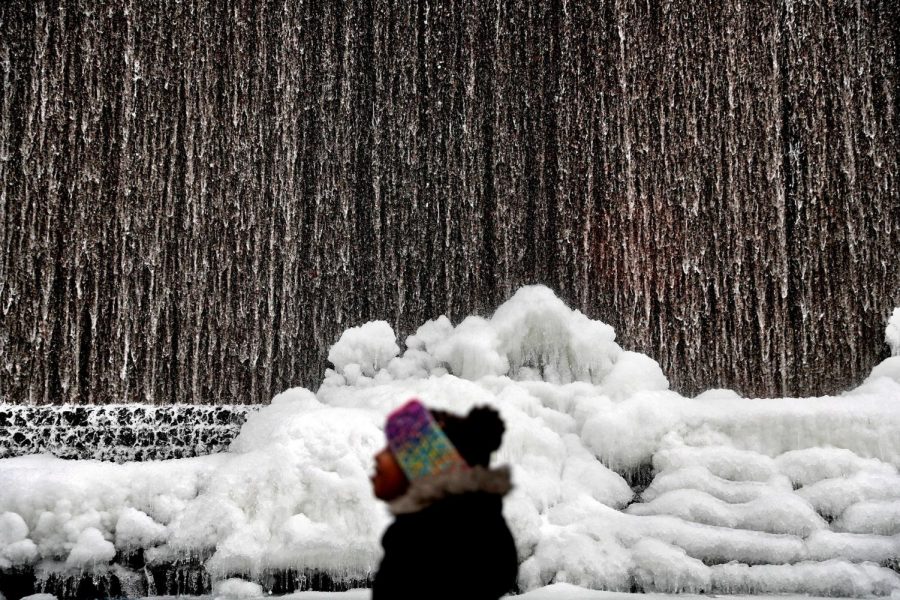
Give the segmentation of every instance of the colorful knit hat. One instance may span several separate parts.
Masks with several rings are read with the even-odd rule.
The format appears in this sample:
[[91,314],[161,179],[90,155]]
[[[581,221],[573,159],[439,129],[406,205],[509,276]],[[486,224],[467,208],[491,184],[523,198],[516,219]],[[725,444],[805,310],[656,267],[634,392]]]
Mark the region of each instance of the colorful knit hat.
[[416,398],[389,414],[385,430],[389,448],[407,477],[411,481],[431,475],[468,469],[469,466],[428,410]]

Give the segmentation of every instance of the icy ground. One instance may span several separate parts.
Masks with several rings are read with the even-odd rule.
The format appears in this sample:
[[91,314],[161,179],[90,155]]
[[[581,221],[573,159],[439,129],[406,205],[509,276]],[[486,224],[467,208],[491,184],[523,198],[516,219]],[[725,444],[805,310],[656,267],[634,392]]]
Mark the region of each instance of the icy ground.
[[332,365],[318,390],[290,389],[250,417],[228,453],[181,460],[118,464],[34,456],[0,460],[0,569],[15,567],[90,569],[108,564],[118,552],[143,549],[147,561],[168,561],[188,555],[209,557],[205,564],[216,581],[238,574],[249,578],[270,568],[321,569],[335,576],[362,577],[378,568],[380,535],[389,520],[385,507],[372,499],[367,475],[373,454],[385,443],[381,429],[385,414],[414,395],[432,406],[463,413],[477,403],[497,407],[509,428],[494,462],[513,464],[515,488],[503,509],[519,545],[521,590],[540,590],[523,598],[552,598],[561,583],[619,591],[847,596],[900,595],[900,310],[889,321],[886,337],[894,355],[879,364],[860,386],[836,397],[745,399],[728,390],[711,390],[691,399],[672,392],[657,362],[617,346],[612,328],[568,308],[544,286],[522,288],[490,318],[472,316],[455,326],[444,317],[426,323],[400,347],[389,324],[375,321],[346,331],[328,354]]

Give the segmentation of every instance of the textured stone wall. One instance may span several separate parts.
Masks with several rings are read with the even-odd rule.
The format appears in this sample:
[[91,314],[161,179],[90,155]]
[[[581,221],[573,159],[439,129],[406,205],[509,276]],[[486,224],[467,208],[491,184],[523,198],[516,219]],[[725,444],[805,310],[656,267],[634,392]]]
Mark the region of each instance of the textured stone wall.
[[899,86],[900,9],[894,0],[765,0],[758,2],[500,0],[328,1],[270,0],[5,0],[0,9],[0,398],[12,403],[255,403],[293,385],[319,382],[328,347],[347,326],[385,318],[404,336],[428,318],[490,312],[522,283],[545,282],[575,307],[616,327],[621,345],[653,356],[683,393],[724,385],[749,395],[822,394],[858,383],[883,353],[883,321],[900,300]]
[[0,404],[0,458],[41,453],[49,453],[61,458],[74,459],[93,459],[119,462],[139,460],[154,460],[204,455],[226,450],[246,419],[248,412],[256,410],[255,406],[125,405],[76,406],[36,406]]

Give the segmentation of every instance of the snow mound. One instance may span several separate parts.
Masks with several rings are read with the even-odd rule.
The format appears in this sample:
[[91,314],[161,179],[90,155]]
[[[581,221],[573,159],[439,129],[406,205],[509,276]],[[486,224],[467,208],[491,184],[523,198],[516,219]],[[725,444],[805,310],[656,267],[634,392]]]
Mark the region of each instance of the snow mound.
[[374,454],[384,446],[384,416],[413,396],[430,406],[462,414],[478,404],[497,408],[508,428],[493,461],[512,465],[514,488],[503,505],[521,557],[520,586],[524,591],[565,583],[610,590],[715,593],[791,593],[887,595],[900,588],[897,574],[884,566],[900,562],[900,535],[896,528],[900,485],[900,379],[877,377],[841,396],[797,399],[746,399],[719,389],[689,399],[670,390],[657,362],[617,346],[612,328],[564,305],[547,287],[522,288],[490,317],[470,316],[456,326],[443,316],[423,324],[401,349],[389,324],[377,321],[347,330],[328,353],[332,364],[318,390],[290,389],[250,416],[227,453],[189,459],[124,464],[61,460],[45,455],[0,460],[0,569],[60,562],[88,570],[112,560],[117,550],[142,551],[151,564],[202,554],[221,599],[259,595],[254,583],[227,579],[236,574],[252,579],[271,569],[321,570],[334,577],[364,578],[378,567],[381,535],[390,518],[385,507],[373,499],[368,478]]
[[455,328],[445,316],[426,323],[406,341],[407,350],[399,358],[394,334],[387,322],[379,321],[348,329],[331,350],[328,358],[336,368],[326,372],[325,383],[330,385],[359,384],[450,374],[473,382],[491,376],[507,376],[515,380],[538,380],[556,384],[564,384],[579,381],[605,385],[605,393],[611,397],[625,398],[640,390],[668,389],[668,382],[657,363],[644,355],[623,351],[615,342],[615,333],[609,325],[590,319],[579,311],[570,309],[545,286],[525,286],[488,318],[469,316]]
[[741,398],[740,394],[730,389],[724,388],[714,388],[702,392],[695,397],[696,400],[728,400]]
[[889,318],[885,333],[885,341],[889,346],[891,350],[891,354],[894,358],[900,356],[900,307],[894,309],[890,318]]
[[583,535],[577,528],[548,524],[541,528],[541,535],[532,555],[521,564],[519,576],[520,585],[527,590],[541,587],[551,582],[572,584],[577,586],[619,591],[630,590],[632,579],[630,575],[634,565],[632,557],[613,536]]
[[808,486],[826,479],[843,478],[863,472],[896,475],[898,470],[894,465],[883,462],[875,458],[863,458],[846,449],[826,447],[822,448],[807,448],[800,450],[786,452],[777,457],[776,462],[779,470],[788,477],[796,487]]
[[213,596],[215,600],[241,600],[253,598],[260,598],[264,596],[262,586],[253,582],[237,578],[232,578],[216,582],[213,587]]
[[885,379],[896,383],[900,383],[900,356],[891,356],[875,366],[870,374],[863,383],[868,385],[861,386],[861,389],[867,390],[870,386],[877,390],[876,386],[879,379]]
[[167,537],[167,527],[155,522],[147,513],[128,506],[120,514],[115,527],[115,547],[128,549],[137,548],[149,548],[164,542]]
[[791,481],[785,476],[776,476],[767,481],[733,481],[713,475],[706,466],[697,465],[670,469],[658,473],[649,486],[641,495],[643,501],[649,502],[668,492],[678,490],[698,490],[722,501],[733,504],[745,503],[768,497],[775,493],[792,491]]
[[329,351],[328,360],[335,365],[336,372],[343,376],[347,382],[352,385],[372,378],[396,356],[400,349],[396,342],[396,337],[390,325],[384,321],[373,321],[360,326],[347,329]]
[[767,482],[777,475],[778,471],[775,461],[769,457],[753,451],[736,449],[732,447],[715,445],[698,447],[682,446],[663,450],[653,455],[653,466],[659,473],[690,466],[702,466],[715,476],[726,480],[738,482]]
[[86,568],[110,562],[116,553],[114,545],[104,538],[103,534],[97,529],[89,526],[80,533],[66,560],[66,565],[77,567]]
[[828,527],[825,521],[817,514],[809,503],[789,492],[779,494],[775,493],[740,504],[729,504],[701,491],[682,489],[664,493],[648,503],[633,504],[627,510],[628,514],[643,515],[672,515],[688,521],[730,528],[798,535],[804,537],[815,531]]
[[825,479],[799,489],[797,494],[809,501],[821,515],[831,518],[837,518],[852,505],[860,502],[874,500],[900,500],[900,476],[893,474],[861,472],[850,476]]
[[28,526],[20,515],[12,512],[5,512],[0,515],[0,570],[16,565],[29,565],[36,559],[38,554],[36,545],[27,536],[29,532]]
[[632,548],[635,565],[635,581],[641,590],[668,593],[703,593],[711,590],[711,569],[698,560],[688,556],[684,550],[652,538],[639,540]]
[[719,593],[787,594],[806,594],[822,596],[857,597],[890,595],[900,584],[900,578],[897,574],[870,564],[856,564],[840,560],[830,560],[822,563],[801,563],[790,565],[762,565],[752,566],[737,564],[718,565],[712,568],[713,589]]
[[893,536],[900,535],[900,500],[895,499],[884,501],[862,501],[851,505],[844,511],[839,519],[833,524],[836,530],[854,533],[873,534],[885,536]]

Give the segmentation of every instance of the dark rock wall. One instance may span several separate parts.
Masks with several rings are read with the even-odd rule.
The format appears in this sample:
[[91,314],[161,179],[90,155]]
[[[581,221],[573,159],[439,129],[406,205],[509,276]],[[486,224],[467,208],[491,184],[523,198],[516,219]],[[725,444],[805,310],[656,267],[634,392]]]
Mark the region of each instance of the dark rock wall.
[[78,405],[56,406],[0,405],[0,458],[46,453],[65,459],[92,459],[118,462],[182,458],[226,451],[255,405],[228,406],[152,405],[106,405],[94,406]]
[[470,0],[462,1],[8,0],[0,4],[0,398],[13,403],[250,403],[267,401],[277,390],[319,381],[328,347],[345,327],[384,317],[404,336],[428,318],[489,312],[523,283],[545,282],[576,308],[616,326],[622,344],[658,359],[676,388],[686,393],[724,385],[754,395],[819,394],[853,386],[883,354],[883,321],[900,299],[900,190],[898,184],[900,10],[892,0],[720,2]]

